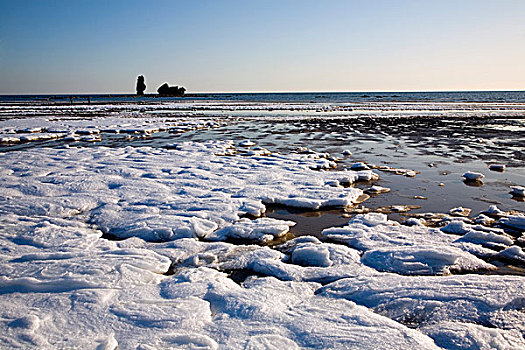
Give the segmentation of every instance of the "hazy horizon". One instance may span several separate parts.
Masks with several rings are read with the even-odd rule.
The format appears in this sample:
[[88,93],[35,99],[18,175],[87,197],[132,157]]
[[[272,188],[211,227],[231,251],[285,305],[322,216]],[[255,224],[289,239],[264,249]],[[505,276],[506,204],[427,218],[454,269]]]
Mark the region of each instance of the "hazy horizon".
[[138,74],[146,76],[147,94],[154,93],[163,82],[186,87],[187,93],[357,92],[525,91],[525,0],[467,0],[459,2],[399,1],[376,0],[367,2],[335,0],[325,1],[201,1],[197,2],[161,1],[150,3],[135,1],[45,2],[0,0],[0,74],[2,95],[37,94],[133,94]]

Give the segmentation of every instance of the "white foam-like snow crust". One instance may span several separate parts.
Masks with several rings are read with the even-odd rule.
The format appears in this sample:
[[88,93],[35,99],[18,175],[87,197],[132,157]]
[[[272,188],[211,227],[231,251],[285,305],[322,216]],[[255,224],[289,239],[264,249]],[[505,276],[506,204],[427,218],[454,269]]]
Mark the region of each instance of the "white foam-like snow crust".
[[330,254],[329,250],[321,245],[313,245],[311,246],[307,246],[294,249],[293,253],[291,258],[293,263],[304,266],[314,266],[327,267],[331,265]]
[[[267,247],[200,242],[194,239],[184,239],[158,244],[149,244],[136,237],[120,242],[97,239],[103,233],[70,220],[57,219],[50,222],[12,215],[2,221],[2,248],[0,286],[0,341],[8,348],[196,348],[242,348],[254,346],[283,346],[287,348],[337,348],[351,345],[372,348],[380,346],[381,337],[390,336],[392,348],[402,349],[408,347],[437,349],[430,338],[351,302],[342,302],[314,294],[321,284],[308,282],[286,282],[271,278],[250,279],[239,286],[224,273],[197,264],[214,262],[213,253],[225,263],[239,264],[279,258],[284,255]],[[49,233],[58,232],[50,242],[18,241],[18,233],[38,231],[43,226]],[[299,239],[287,249],[302,249],[309,243],[322,244],[314,239]],[[171,262],[185,268],[171,276],[161,275],[168,270]],[[81,237],[86,237],[86,245],[75,246]],[[171,253],[170,259],[154,251]],[[337,254],[331,255],[331,260],[338,262]],[[356,260],[354,255],[348,254],[346,259]]]
[[[176,144],[174,149],[96,147],[13,151],[0,154],[0,347],[32,349],[68,348],[121,349],[201,349],[244,348],[313,349],[344,348],[439,349],[438,345],[463,348],[482,346],[523,348],[523,300],[524,278],[516,276],[457,275],[449,276],[405,276],[399,275],[442,275],[455,270],[463,272],[493,268],[475,255],[520,262],[524,252],[499,230],[456,222],[455,236],[419,225],[408,227],[392,222],[383,214],[358,215],[345,227],[324,230],[325,236],[346,244],[326,243],[314,237],[298,237],[276,247],[227,243],[222,240],[244,239],[256,242],[269,242],[286,234],[293,222],[262,217],[268,204],[294,205],[310,209],[352,204],[363,192],[340,184],[378,177],[371,171],[317,171],[332,166],[326,155],[313,153],[273,154],[253,147],[254,153],[239,151],[232,142],[186,143]],[[105,129],[82,124],[80,137],[98,137]],[[524,223],[520,215],[505,215],[502,219],[515,228]],[[24,133],[37,135],[46,129],[28,124]],[[240,282],[233,277],[238,271],[253,275]],[[123,240],[103,239],[113,236]]]
[[[326,265],[321,263],[328,260],[333,264],[327,269],[354,270],[353,274],[361,274],[358,252],[343,246],[324,244],[313,238],[299,238],[283,247],[284,254],[266,247],[203,242],[189,238],[163,243],[148,243],[136,236],[120,242],[100,239],[101,231],[74,220],[48,217],[37,218],[7,214],[2,216],[0,237],[3,249],[1,258],[0,295],[1,310],[0,341],[10,348],[116,348],[210,348],[282,345],[287,348],[336,348],[350,345],[371,348],[379,347],[382,337],[390,336],[392,348],[414,347],[436,349],[430,338],[351,302],[342,302],[314,294],[321,284],[310,282],[285,282],[272,278],[249,279],[241,286],[232,281],[226,274],[203,266],[208,265],[224,268],[250,267],[273,260],[284,266],[297,266],[298,276],[321,278],[324,267],[295,265],[282,260],[305,249],[316,252],[316,258],[308,260],[308,265]],[[164,275],[171,266],[177,272],[171,276]]]
[[268,156],[224,156],[235,146],[230,142],[210,142],[201,144],[188,142],[179,144],[176,149],[134,148],[98,148],[36,149],[20,152],[10,152],[3,155],[0,160],[4,169],[1,198],[3,211],[23,215],[51,215],[59,217],[77,216],[95,225],[104,232],[122,238],[134,236],[153,241],[161,241],[187,237],[218,239],[232,237],[267,240],[268,235],[279,236],[286,233],[289,223],[266,219],[253,223],[239,220],[242,215],[262,216],[266,204],[280,204],[311,209],[334,206],[343,207],[353,204],[362,193],[359,189],[330,186],[326,184],[339,179],[352,182],[358,180],[361,174],[350,171],[319,172],[309,169],[318,161],[318,157],[297,154]]
[[385,214],[373,213],[355,215],[346,227],[324,229],[323,236],[346,244],[363,252],[362,260],[365,264],[378,270],[398,273],[407,275],[436,274],[447,274],[452,271],[472,271],[488,269],[494,269],[494,266],[483,261],[470,252],[477,251],[468,245],[464,245],[453,236],[445,234],[439,230],[417,225],[408,227],[389,220]]
[[460,235],[465,234],[470,231],[470,225],[461,220],[452,220],[447,224],[443,227],[441,227],[441,231],[451,234],[455,234]]
[[177,264],[195,267],[203,266],[225,271],[245,270],[255,274],[275,277],[281,280],[326,283],[342,278],[360,275],[375,275],[377,271],[362,264],[357,250],[342,245],[320,242],[316,237],[302,236],[293,239],[278,247],[278,250],[252,245],[237,246],[229,243],[220,242],[211,244],[190,239],[183,239],[150,246],[157,253],[168,256]]
[[525,342],[522,335],[518,330],[512,329],[499,329],[471,323],[457,322],[450,322],[448,321],[419,328],[424,333],[433,338],[436,344],[445,349],[457,350],[462,349],[520,349],[525,347]]
[[[189,295],[201,298],[209,303],[214,312],[213,325],[221,331],[214,333],[219,344],[226,340],[231,348],[242,348],[248,345],[262,347],[275,346],[287,348],[329,348],[358,347],[371,348],[381,345],[383,336],[388,336],[390,347],[414,346],[420,348],[435,348],[433,342],[427,337],[353,303],[314,295],[319,284],[299,282],[285,282],[272,278],[249,279],[240,286],[228,279],[225,274],[201,267],[197,269],[188,270],[163,282],[161,286],[161,295],[170,300],[175,300]],[[253,339],[253,333],[258,335]]]
[[41,117],[6,119],[0,121],[0,143],[14,143],[62,139],[66,141],[101,141],[104,135],[113,134],[148,135],[160,132],[184,132],[204,128],[217,127],[221,124],[221,119],[193,118],[152,117],[145,118],[141,116],[115,116],[111,115],[99,116],[95,119],[86,119],[73,115],[68,114],[67,116]]
[[[469,336],[451,348],[470,348],[467,344],[481,344],[489,338],[502,344],[519,344],[518,349],[525,344],[523,337],[525,316],[521,310],[524,305],[522,290],[525,286],[525,280],[519,276],[499,276],[477,275],[445,276],[438,277],[428,276],[409,277],[386,274],[382,276],[349,278],[337,281],[322,288],[319,294],[346,299],[371,308],[380,314],[417,328],[435,339],[438,345],[450,344],[461,335],[463,331],[445,331],[440,328],[445,324],[449,327],[458,327],[465,328],[469,324],[474,324],[468,332]],[[497,327],[501,329],[492,334],[482,331]]]

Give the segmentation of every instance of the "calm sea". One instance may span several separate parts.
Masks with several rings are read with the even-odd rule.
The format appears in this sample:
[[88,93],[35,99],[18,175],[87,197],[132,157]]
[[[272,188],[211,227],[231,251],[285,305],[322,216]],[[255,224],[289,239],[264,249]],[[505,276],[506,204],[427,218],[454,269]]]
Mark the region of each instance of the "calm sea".
[[326,93],[321,92],[309,93],[207,93],[189,94],[184,97],[157,97],[153,94],[140,97],[134,95],[116,94],[52,95],[0,95],[0,103],[44,103],[48,102],[53,103],[69,102],[70,95],[77,99],[85,99],[89,97],[93,103],[132,102],[154,102],[194,100],[254,102],[291,103],[345,103],[368,102],[486,102],[525,103],[525,91],[465,91],[463,92],[348,92]]

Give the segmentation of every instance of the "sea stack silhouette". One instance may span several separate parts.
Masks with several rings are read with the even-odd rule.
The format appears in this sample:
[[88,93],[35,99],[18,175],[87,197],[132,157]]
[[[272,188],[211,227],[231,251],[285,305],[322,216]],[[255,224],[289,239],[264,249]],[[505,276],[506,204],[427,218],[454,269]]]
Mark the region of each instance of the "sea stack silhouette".
[[144,95],[144,91],[146,90],[145,80],[143,75],[139,75],[137,79],[136,89],[137,95]]
[[162,96],[184,96],[184,94],[186,90],[184,87],[173,86],[169,86],[168,83],[164,83],[164,84],[160,86],[157,90],[158,94]]

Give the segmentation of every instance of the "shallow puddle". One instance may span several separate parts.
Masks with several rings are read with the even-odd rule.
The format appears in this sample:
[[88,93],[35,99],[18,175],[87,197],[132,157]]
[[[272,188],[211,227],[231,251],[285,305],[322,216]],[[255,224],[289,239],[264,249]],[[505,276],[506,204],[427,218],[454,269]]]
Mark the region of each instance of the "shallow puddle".
[[266,212],[266,216],[271,218],[294,221],[297,225],[290,227],[290,232],[295,236],[314,236],[321,239],[323,237],[321,233],[326,228],[337,226],[343,226],[347,224],[349,220],[343,209],[338,209],[318,211],[307,211],[288,207],[274,206],[268,206]]

